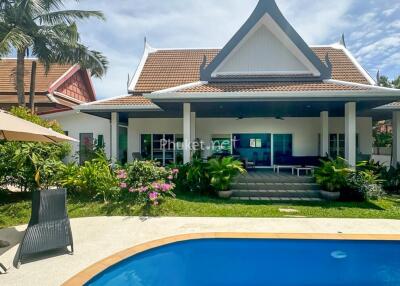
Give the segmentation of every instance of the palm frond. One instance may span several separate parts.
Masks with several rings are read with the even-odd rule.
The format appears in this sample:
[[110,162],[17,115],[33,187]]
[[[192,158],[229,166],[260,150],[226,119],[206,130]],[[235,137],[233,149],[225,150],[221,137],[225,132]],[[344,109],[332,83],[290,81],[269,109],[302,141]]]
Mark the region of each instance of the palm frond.
[[63,11],[58,11],[45,13],[37,16],[34,20],[40,21],[38,23],[52,25],[60,24],[64,23],[69,25],[73,24],[77,20],[82,20],[94,17],[105,21],[105,17],[103,13],[99,11],[93,11],[71,10],[65,10]]
[[32,38],[26,34],[18,28],[13,28],[7,32],[3,33],[0,34],[0,55],[5,55],[9,54],[12,49],[12,48],[19,49],[24,49],[32,44]]

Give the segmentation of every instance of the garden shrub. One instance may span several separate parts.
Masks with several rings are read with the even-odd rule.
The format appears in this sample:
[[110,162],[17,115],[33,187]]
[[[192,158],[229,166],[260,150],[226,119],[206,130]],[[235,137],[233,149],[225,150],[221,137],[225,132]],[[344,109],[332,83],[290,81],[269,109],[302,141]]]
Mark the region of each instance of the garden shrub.
[[109,160],[104,153],[98,152],[96,157],[89,161],[84,162],[84,164],[80,166],[74,163],[73,164],[65,165],[63,171],[63,177],[61,180],[62,185],[67,188],[71,192],[77,192],[86,196],[96,199],[101,197],[104,202],[117,197],[119,193],[119,182]]
[[119,187],[121,188],[122,196],[129,194],[134,196],[137,202],[156,205],[164,198],[168,196],[175,197],[175,195],[173,191],[175,187],[173,181],[179,171],[176,169],[172,169],[161,167],[155,161],[142,161],[136,160],[125,165],[125,169],[119,169],[117,172],[117,177],[119,180]]
[[354,172],[349,176],[348,181],[350,186],[354,191],[359,193],[360,197],[363,199],[377,199],[383,196],[384,192],[381,184],[382,182],[379,176],[369,169],[364,171],[360,171]]
[[352,171],[349,166],[345,159],[339,157],[335,159],[321,160],[322,165],[320,167],[315,169],[314,176],[317,182],[325,191],[332,192],[341,192],[349,187],[347,179],[349,175]]
[[[16,142],[0,142],[0,185],[11,185],[19,187],[23,191],[29,190],[44,189],[53,185],[57,185],[59,173],[62,165],[62,159],[71,152],[69,143],[58,143],[60,144],[44,143]],[[58,132],[63,133],[61,128],[56,121],[47,121],[36,115],[32,115],[26,108],[18,107],[11,109],[11,113],[19,117]]]
[[381,175],[383,180],[383,188],[384,188],[386,192],[394,194],[400,194],[400,164],[398,163],[396,167],[391,166],[388,170],[386,168],[381,171]]
[[227,191],[236,176],[240,173],[244,173],[246,172],[241,161],[236,160],[232,157],[223,157],[221,158],[217,158],[209,160],[208,163],[207,170],[211,179],[210,182],[211,185],[215,191]]
[[208,164],[199,159],[195,159],[191,162],[177,167],[176,168],[180,170],[174,181],[177,191],[182,192],[195,192],[201,194],[210,194],[211,191],[210,186],[210,178],[207,171]]
[[339,157],[336,159],[330,159],[322,161],[322,166],[316,169],[314,174],[316,181],[324,190],[332,192],[341,192],[341,200],[346,201],[361,201],[367,199],[376,199],[384,195],[382,184],[381,174],[380,173],[383,169],[382,165],[373,161],[368,161],[360,162],[357,166],[357,170],[350,168],[346,160]]

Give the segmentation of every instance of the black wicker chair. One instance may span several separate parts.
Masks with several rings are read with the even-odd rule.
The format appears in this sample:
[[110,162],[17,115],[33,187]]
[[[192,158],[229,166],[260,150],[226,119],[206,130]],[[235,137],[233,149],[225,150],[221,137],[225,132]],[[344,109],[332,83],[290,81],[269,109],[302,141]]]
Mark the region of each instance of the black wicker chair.
[[45,251],[64,248],[70,246],[71,250],[70,253],[72,254],[74,250],[73,245],[73,239],[66,206],[66,189],[59,189],[55,190],[38,191],[33,193],[32,204],[32,211],[31,218],[19,249],[18,258],[16,264],[17,269],[21,264],[22,260],[25,256],[34,254]]

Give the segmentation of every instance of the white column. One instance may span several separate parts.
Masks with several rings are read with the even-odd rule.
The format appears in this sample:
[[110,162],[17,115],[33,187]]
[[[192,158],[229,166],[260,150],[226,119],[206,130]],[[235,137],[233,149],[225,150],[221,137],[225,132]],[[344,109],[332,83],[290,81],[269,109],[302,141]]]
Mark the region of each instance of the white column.
[[350,102],[345,104],[345,158],[348,162],[350,166],[355,167],[356,165],[356,103],[354,102]]
[[119,118],[119,114],[116,112],[112,112],[111,115],[111,158],[112,162],[117,162],[118,160],[118,132]]
[[184,139],[183,146],[183,158],[184,164],[189,163],[191,158],[191,150],[190,146],[191,138],[191,107],[190,103],[184,103],[183,106],[183,141]]
[[392,121],[393,143],[392,141],[393,146],[392,151],[393,149],[392,160],[392,165],[397,167],[397,163],[400,163],[400,112],[398,111],[394,111],[392,115]]
[[328,111],[322,111],[320,114],[320,121],[321,125],[320,136],[321,136],[320,143],[321,150],[320,148],[320,155],[321,157],[325,157],[328,153],[329,155],[329,116]]

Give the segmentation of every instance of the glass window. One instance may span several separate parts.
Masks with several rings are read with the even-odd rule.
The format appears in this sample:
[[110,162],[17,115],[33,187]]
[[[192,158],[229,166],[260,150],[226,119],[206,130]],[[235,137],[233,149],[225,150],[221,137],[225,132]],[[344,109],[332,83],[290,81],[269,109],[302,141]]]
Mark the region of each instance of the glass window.
[[141,137],[141,157],[146,160],[151,160],[152,158],[152,138],[150,134],[142,134]]
[[342,158],[346,157],[345,156],[345,135],[343,134],[339,134],[339,140],[338,145],[339,147],[338,152],[338,156],[340,156]]
[[252,133],[250,134],[233,134],[233,154],[238,156],[242,159],[254,162],[258,166],[271,166],[271,134],[262,134]]
[[287,164],[292,161],[291,160],[293,155],[293,138],[292,134],[274,134],[273,138],[274,150],[274,162],[277,164]]
[[337,157],[338,153],[338,139],[337,134],[330,134],[329,143],[329,151],[330,157],[335,158]]
[[[345,134],[330,134],[330,143],[329,148],[330,148],[329,152],[331,157],[335,158],[339,156],[343,158],[345,158]],[[359,154],[359,134],[356,134],[356,153]]]
[[183,164],[183,135],[180,134],[175,136],[175,160],[176,164]]
[[97,145],[99,148],[103,148],[105,147],[104,140],[104,136],[100,134],[97,136]]
[[231,144],[231,140],[229,136],[225,137],[213,137],[212,140],[212,153],[215,154],[221,154],[223,153],[228,154],[226,153],[231,154],[232,147]]
[[127,143],[128,129],[125,127],[120,126],[119,129],[119,139],[118,143],[119,147],[118,152],[118,160],[123,164],[125,164],[127,161],[127,150],[128,148]]

